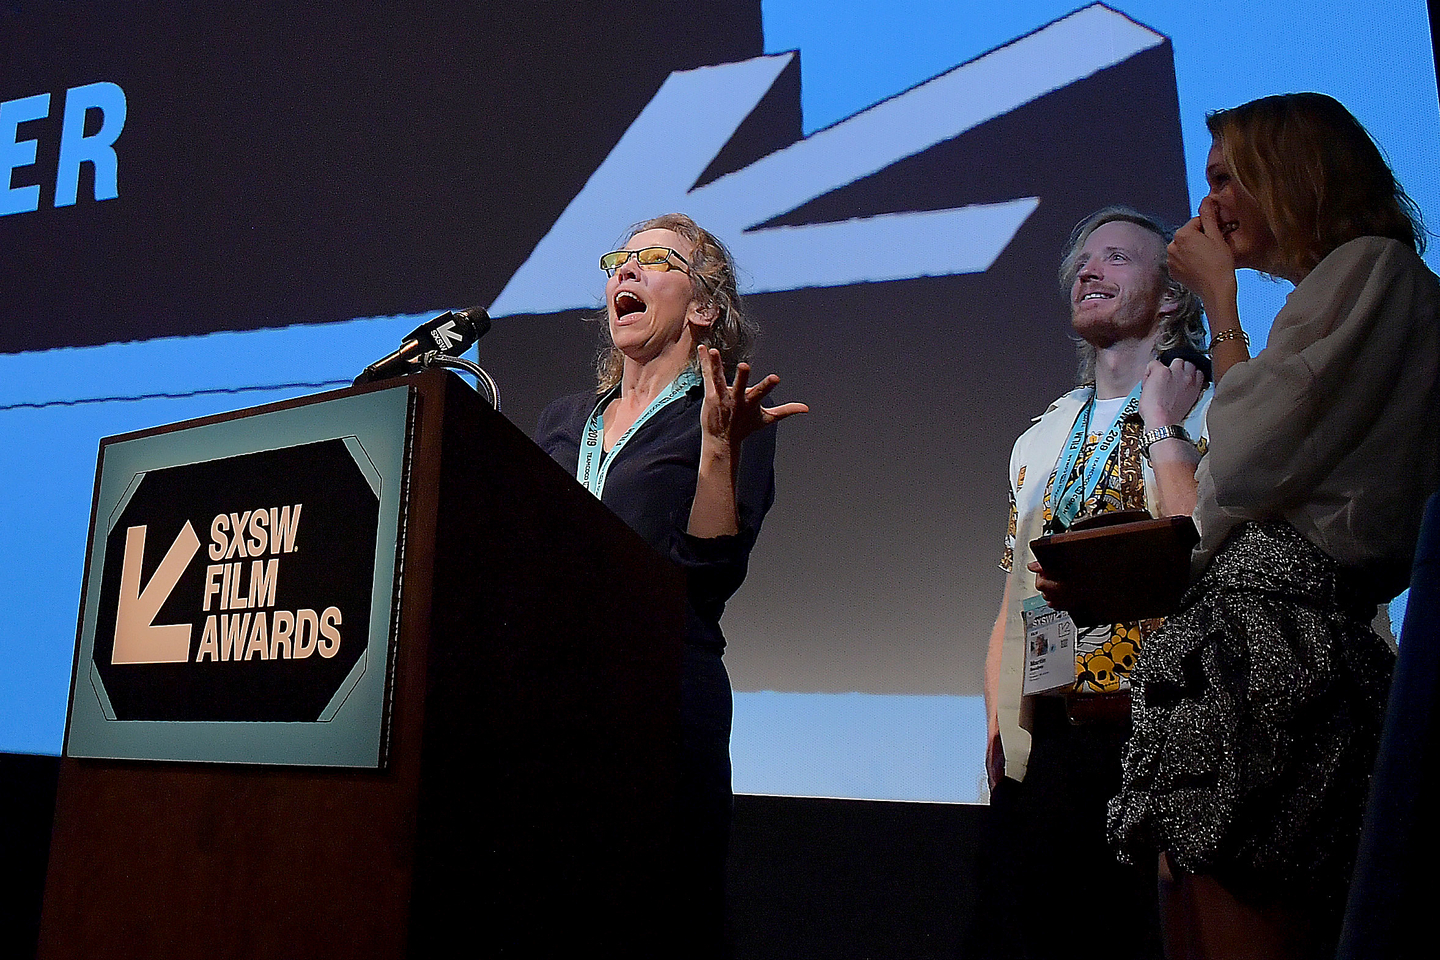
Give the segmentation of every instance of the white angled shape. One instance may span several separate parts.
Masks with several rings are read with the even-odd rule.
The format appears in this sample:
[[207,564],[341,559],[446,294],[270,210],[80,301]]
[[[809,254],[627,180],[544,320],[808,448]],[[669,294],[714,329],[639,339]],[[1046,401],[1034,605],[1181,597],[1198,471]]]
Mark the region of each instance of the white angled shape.
[[448,321],[434,331],[434,337],[439,342],[441,350],[448,351],[462,339],[455,326],[454,321]]
[[863,270],[865,282],[982,272],[989,267],[1040,202],[1034,197],[998,204],[980,205],[948,210],[884,215],[841,222],[771,228],[738,235],[731,247],[743,275],[749,279],[748,292],[765,292],[856,283],[856,275]]
[[950,210],[888,214],[839,222],[757,229],[758,225],[945,141],[1046,94],[1122,62],[1163,42],[1164,37],[1097,3],[700,187],[693,185],[795,56],[791,53],[672,73],[489,308],[492,317],[592,307],[602,299],[603,280],[596,261],[634,222],[666,212],[683,211],[730,244],[753,293],[986,271],[1040,201],[1034,197]]
[[[686,210],[689,189],[779,76],[794,54],[757,58],[739,63],[672,73],[502,291],[488,311],[492,317],[526,313],[538,314],[597,305],[603,297],[603,275],[598,268],[598,256],[615,247],[630,224],[662,213]],[[734,237],[718,226],[704,225],[729,242]]]
[[122,564],[111,663],[118,664],[187,662],[192,628],[190,624],[157,625],[153,622],[175,588],[201,544],[188,519],[143,589],[140,582],[147,527],[142,525],[127,528]]

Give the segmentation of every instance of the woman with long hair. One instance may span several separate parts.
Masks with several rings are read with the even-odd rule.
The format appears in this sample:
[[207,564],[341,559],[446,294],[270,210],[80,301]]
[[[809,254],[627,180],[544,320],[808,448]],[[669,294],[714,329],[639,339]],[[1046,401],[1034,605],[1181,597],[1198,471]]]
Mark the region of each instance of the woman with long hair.
[[[1420,217],[1367,132],[1340,103],[1319,93],[1272,96],[1210,115],[1209,195],[1168,249],[1171,273],[1202,299],[1211,325],[1216,392],[1208,417],[1210,448],[1196,472],[1197,579],[1147,648],[1132,678],[1134,732],[1125,752],[1123,790],[1110,806],[1110,833],[1125,859],[1159,864],[1167,953],[1176,957],[1333,957],[1386,704],[1394,653],[1371,627],[1376,610],[1406,587],[1424,501],[1440,484],[1440,284],[1420,259],[1425,237]],[[1260,354],[1251,358],[1235,300],[1237,268],[1257,270],[1295,285]]]

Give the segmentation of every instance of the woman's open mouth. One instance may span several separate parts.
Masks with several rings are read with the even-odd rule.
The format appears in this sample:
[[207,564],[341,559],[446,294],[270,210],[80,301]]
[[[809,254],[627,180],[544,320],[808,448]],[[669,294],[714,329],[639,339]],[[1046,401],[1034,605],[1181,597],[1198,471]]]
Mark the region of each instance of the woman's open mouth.
[[634,293],[628,290],[621,290],[614,296],[613,306],[617,319],[623,319],[631,314],[644,311],[646,307],[645,303]]

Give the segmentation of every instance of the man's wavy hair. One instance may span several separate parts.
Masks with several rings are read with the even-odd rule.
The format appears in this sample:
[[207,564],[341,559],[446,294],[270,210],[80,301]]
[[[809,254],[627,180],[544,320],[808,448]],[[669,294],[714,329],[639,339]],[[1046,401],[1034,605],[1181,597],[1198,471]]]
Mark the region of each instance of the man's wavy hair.
[[[716,318],[700,337],[700,343],[720,351],[727,376],[732,376],[737,363],[750,360],[758,331],[756,325],[745,313],[738,290],[735,266],[729,250],[721,241],[684,214],[671,213],[636,224],[629,231],[626,242],[640,232],[655,229],[671,230],[691,243],[694,249],[690,261],[690,273],[694,299],[703,304],[714,304],[717,309]],[[614,345],[609,332],[607,303],[598,316],[602,331],[602,343],[596,359],[597,392],[603,394],[621,381],[625,355]],[[688,362],[691,369],[698,368],[693,354]]]
[[1271,96],[1207,115],[1207,124],[1236,180],[1256,199],[1279,248],[1272,273],[1292,277],[1306,274],[1339,245],[1362,236],[1390,237],[1421,253],[1425,247],[1425,231],[1420,211],[1396,180],[1388,164],[1368,132],[1342,104],[1327,95],[1309,92]]
[[[1112,205],[1095,212],[1077,224],[1064,248],[1059,273],[1060,283],[1068,304],[1073,284],[1078,274],[1080,253],[1091,234],[1102,225],[1117,221],[1135,224],[1161,239],[1162,256],[1158,266],[1165,290],[1178,302],[1176,310],[1159,318],[1161,332],[1156,344],[1156,354],[1185,344],[1201,352],[1205,352],[1206,342],[1203,309],[1198,297],[1170,276],[1164,251],[1175,231],[1159,220],[1122,205]],[[1078,361],[1078,382],[1082,384],[1094,383],[1096,349],[1083,339],[1075,337]]]

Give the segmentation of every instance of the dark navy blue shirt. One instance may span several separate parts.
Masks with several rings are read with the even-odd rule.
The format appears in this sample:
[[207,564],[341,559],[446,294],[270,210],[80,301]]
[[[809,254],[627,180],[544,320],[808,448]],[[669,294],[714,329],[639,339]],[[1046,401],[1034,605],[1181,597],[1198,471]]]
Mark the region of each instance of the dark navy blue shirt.
[[[699,539],[686,533],[698,472],[703,385],[696,385],[685,395],[658,411],[631,436],[610,466],[601,500],[655,549],[685,569],[688,587],[687,642],[719,654],[726,644],[719,624],[724,605],[745,579],[749,554],[774,497],[774,427],[763,428],[746,439],[742,446],[737,485],[738,535]],[[592,392],[564,396],[548,405],[539,418],[535,441],[574,477],[586,423],[600,397]]]

